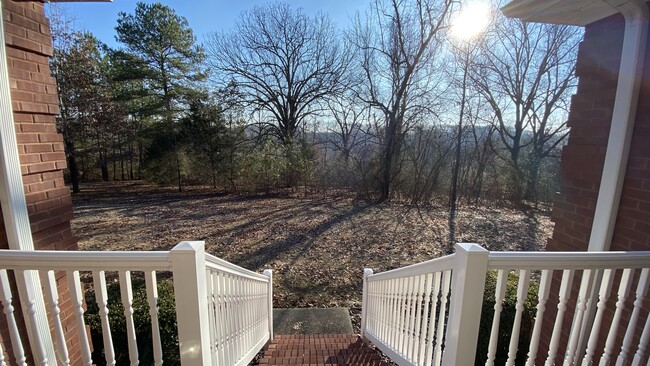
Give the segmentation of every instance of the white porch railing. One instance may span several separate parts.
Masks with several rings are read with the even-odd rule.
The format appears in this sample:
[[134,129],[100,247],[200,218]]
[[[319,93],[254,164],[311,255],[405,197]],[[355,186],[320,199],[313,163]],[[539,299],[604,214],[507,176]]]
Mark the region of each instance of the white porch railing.
[[[55,346],[56,360],[47,360],[41,335],[36,331],[28,329],[28,344],[37,365],[70,365],[68,343],[61,318],[59,291],[67,291],[73,305],[75,322],[83,364],[93,364],[84,317],[83,287],[79,273],[90,272],[101,321],[105,361],[109,366],[116,363],[108,313],[107,272],[117,273],[126,324],[130,365],[137,365],[139,361],[137,337],[134,322],[132,279],[131,272],[143,272],[151,322],[154,365],[161,365],[163,354],[159,330],[157,273],[172,272],[181,364],[186,365],[246,365],[272,336],[272,280],[270,271],[262,275],[244,269],[204,253],[204,242],[183,242],[168,252],[99,252],[65,251],[28,251],[0,250],[0,298],[8,324],[10,339],[3,341],[5,348],[12,353],[17,365],[26,365],[25,344],[22,339],[13,305],[19,300],[25,317],[33,320],[27,324],[36,324],[33,309],[34,294],[41,289],[25,288],[26,297],[18,299],[11,291],[9,272],[38,271],[44,283],[43,289]],[[56,275],[65,271],[67,283],[63,284]],[[0,348],[0,365],[4,365],[3,352]]]
[[[474,244],[458,244],[455,254],[410,266],[377,274],[368,269],[364,270],[364,286],[361,334],[400,365],[474,365],[486,277],[489,271],[496,271],[495,300],[491,331],[480,336],[489,338],[486,366],[495,364],[502,314],[510,279],[515,279],[516,302],[507,346],[506,365],[520,364],[533,365],[539,360],[548,365],[594,365],[645,365],[648,361],[648,343],[650,339],[650,318],[647,307],[650,264],[650,252],[555,253],[549,252],[489,252]],[[531,286],[537,287],[534,321],[530,334],[529,353],[523,357],[519,350],[523,315]],[[542,355],[538,352],[542,337],[548,341],[547,353]],[[554,324],[552,329],[543,329],[545,316]],[[546,305],[550,299],[558,305],[552,312]],[[607,301],[615,296],[616,304]]]

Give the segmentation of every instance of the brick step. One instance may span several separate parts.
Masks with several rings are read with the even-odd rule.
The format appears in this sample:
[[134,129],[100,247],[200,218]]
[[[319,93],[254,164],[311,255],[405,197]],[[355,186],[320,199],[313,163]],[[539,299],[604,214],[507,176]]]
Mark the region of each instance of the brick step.
[[327,334],[325,335],[278,335],[269,345],[260,361],[260,365],[348,365],[360,366],[362,365],[377,366],[389,365],[381,360],[381,356],[374,349],[367,346],[358,335],[348,334]]

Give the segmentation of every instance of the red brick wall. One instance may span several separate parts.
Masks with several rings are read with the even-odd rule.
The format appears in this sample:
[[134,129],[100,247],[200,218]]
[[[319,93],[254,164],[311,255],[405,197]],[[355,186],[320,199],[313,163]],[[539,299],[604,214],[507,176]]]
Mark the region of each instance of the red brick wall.
[[[69,188],[64,185],[63,170],[66,166],[64,149],[61,136],[56,129],[55,117],[59,110],[55,79],[51,76],[48,62],[53,52],[51,41],[49,23],[45,16],[43,4],[39,2],[16,2],[9,0],[2,0],[2,11],[12,102],[21,167],[35,249],[77,250],[77,242],[70,229],[70,221],[72,217],[72,202]],[[73,364],[78,363],[80,353],[75,338],[76,331],[64,277],[59,276],[58,280],[61,297],[62,320],[70,339],[68,346]],[[0,248],[8,248],[3,226],[0,230]],[[7,339],[5,329],[0,332],[2,339]],[[2,322],[0,328],[6,327],[6,323]]]
[[[547,250],[587,250],[600,182],[614,104],[624,29],[624,22],[622,16],[613,16],[587,26],[584,40],[581,45],[576,73],[579,77],[578,90],[572,101],[568,124],[571,130],[567,146],[563,149],[561,165],[561,189],[555,200],[552,218],[555,223],[555,230],[547,245]],[[646,53],[645,66],[630,154],[611,250],[650,250],[650,68],[650,45]]]
[[[622,16],[616,15],[591,24],[586,27],[584,40],[580,46],[576,73],[579,78],[578,89],[572,100],[568,124],[571,129],[568,143],[563,150],[561,164],[561,188],[556,197],[552,217],[556,227],[546,246],[548,251],[587,251],[598,193],[613,111],[624,31],[624,21]],[[611,246],[611,250],[650,250],[650,45],[648,45],[645,60],[645,66],[633,137],[621,201]],[[545,316],[545,327],[538,362],[545,358],[553,323],[557,300],[551,299],[546,307],[551,311]],[[568,313],[565,317],[563,338],[567,339],[573,316]],[[607,332],[603,332],[598,350],[602,350]],[[553,286],[556,294],[559,287],[559,276],[556,276]],[[563,340],[558,354],[563,355],[567,344]],[[608,308],[614,308],[615,288]],[[608,328],[612,315],[610,311],[604,324]],[[617,355],[622,335],[619,331],[619,341],[614,349]],[[579,284],[577,280],[574,284],[574,297]],[[575,299],[568,304],[570,309],[574,309]],[[624,317],[624,325],[629,317],[628,311]],[[645,316],[640,323],[640,328],[644,323]],[[649,308],[647,300],[644,308]],[[628,310],[632,302],[628,301]]]

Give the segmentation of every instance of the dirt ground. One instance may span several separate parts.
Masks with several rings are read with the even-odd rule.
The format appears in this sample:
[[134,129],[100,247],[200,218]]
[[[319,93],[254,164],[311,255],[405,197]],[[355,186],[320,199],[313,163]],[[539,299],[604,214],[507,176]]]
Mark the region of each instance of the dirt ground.
[[[274,269],[275,307],[332,307],[341,306],[359,309],[360,303],[363,267],[369,267],[378,272],[442,256],[447,244],[447,210],[442,207],[420,208],[393,203],[378,205],[356,200],[345,194],[303,196],[286,194],[279,196],[244,197],[218,194],[208,189],[193,188],[181,193],[172,188],[162,188],[139,182],[82,184],[82,193],[74,197],[75,218],[72,223],[81,250],[168,250],[182,240],[204,240],[209,253],[249,269],[259,272],[267,268]],[[552,231],[552,224],[546,214],[530,211],[525,213],[517,210],[466,206],[459,209],[457,241],[478,243],[491,250],[536,250],[543,248]]]

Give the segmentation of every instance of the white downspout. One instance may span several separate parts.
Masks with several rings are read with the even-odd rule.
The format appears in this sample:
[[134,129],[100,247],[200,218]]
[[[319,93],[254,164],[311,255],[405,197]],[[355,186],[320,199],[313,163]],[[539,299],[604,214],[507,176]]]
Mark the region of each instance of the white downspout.
[[610,249],[624,181],[635,120],[644,61],[648,28],[648,7],[644,0],[632,0],[620,5],[611,4],[613,0],[604,0],[618,10],[625,17],[625,29],[616,95],[610,131],[599,191],[588,248],[589,251],[606,251]]
[[[599,191],[589,243],[588,251],[610,251],[628,160],[632,136],[635,122],[647,40],[649,12],[645,0],[631,0],[621,5],[611,4],[612,0],[603,0],[619,10],[626,20],[616,94],[608,142]],[[591,281],[584,275],[581,286],[588,286],[589,300],[580,331],[579,343],[575,358],[584,354],[596,311],[596,303],[598,296],[598,284],[601,280],[603,274],[598,271]]]
[[[34,248],[22,179],[13,115],[8,72],[8,60],[6,55],[3,19],[0,15],[0,198],[4,222],[9,248],[21,250],[34,250]],[[40,279],[37,271],[15,271],[15,275],[20,301],[27,327],[32,352],[35,362],[42,364],[45,358],[50,364],[56,364],[54,349],[47,317]],[[34,323],[28,309],[30,305],[35,312]],[[33,298],[33,305],[26,301],[27,298]],[[34,327],[38,329],[38,335],[33,334]],[[0,14],[2,14],[2,1],[0,1]]]

